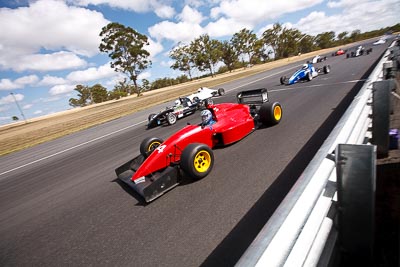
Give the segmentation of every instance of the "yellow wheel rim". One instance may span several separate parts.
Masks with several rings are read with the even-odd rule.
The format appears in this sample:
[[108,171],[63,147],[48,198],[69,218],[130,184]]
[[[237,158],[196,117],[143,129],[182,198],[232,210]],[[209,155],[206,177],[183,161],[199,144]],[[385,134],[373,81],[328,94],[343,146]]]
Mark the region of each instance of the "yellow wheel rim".
[[274,117],[274,118],[276,121],[280,121],[282,116],[282,110],[280,106],[275,106],[273,111]]
[[151,142],[148,147],[147,152],[153,151],[155,149],[162,144],[158,141],[153,141],[155,142]]
[[203,150],[201,150],[195,155],[194,160],[194,166],[196,170],[197,171],[202,173],[207,171],[210,168],[211,164],[211,156],[207,151]]

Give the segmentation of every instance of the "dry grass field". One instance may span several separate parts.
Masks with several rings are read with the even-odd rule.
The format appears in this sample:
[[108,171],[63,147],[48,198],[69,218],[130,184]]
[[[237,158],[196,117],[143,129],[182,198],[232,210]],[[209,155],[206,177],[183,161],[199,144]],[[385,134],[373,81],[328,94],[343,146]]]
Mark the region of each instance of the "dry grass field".
[[81,108],[76,108],[66,111],[50,115],[32,119],[28,118],[27,123],[21,121],[16,123],[0,126],[0,156],[17,151],[79,131],[138,111],[150,106],[166,102],[174,99],[180,96],[188,95],[194,92],[201,86],[210,87],[217,87],[226,82],[238,79],[293,62],[302,61],[315,55],[327,53],[335,50],[337,48],[332,48],[324,50],[318,51],[289,58],[253,66],[253,67],[234,71],[230,73],[220,74],[213,78],[205,78],[183,84],[151,91],[144,93],[141,97],[131,96],[115,101],[110,101]]

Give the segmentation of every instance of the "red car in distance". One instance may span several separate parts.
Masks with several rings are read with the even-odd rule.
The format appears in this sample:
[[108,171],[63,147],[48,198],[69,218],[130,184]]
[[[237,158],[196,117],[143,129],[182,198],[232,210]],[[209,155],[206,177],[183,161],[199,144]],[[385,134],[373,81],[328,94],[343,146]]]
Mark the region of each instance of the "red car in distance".
[[340,49],[339,48],[336,52],[332,53],[332,56],[337,56],[342,55],[346,53],[346,50]]

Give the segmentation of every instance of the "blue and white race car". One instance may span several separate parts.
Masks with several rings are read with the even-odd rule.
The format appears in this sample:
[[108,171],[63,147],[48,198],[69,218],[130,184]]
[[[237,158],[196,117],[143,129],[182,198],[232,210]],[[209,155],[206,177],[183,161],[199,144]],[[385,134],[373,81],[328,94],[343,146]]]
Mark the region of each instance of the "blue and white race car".
[[306,63],[308,64],[303,64],[302,68],[296,71],[293,75],[289,77],[283,76],[280,79],[280,83],[283,85],[290,85],[296,83],[300,81],[310,81],[321,73],[328,74],[330,71],[330,66],[328,65],[323,66],[323,68],[315,68],[312,63]]

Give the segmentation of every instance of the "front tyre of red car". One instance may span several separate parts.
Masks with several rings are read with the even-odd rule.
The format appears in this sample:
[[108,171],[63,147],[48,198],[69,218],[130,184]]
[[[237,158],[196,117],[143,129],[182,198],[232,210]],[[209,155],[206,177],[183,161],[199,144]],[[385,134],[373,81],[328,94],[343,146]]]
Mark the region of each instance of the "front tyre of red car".
[[282,108],[280,104],[281,103],[276,102],[272,103],[267,102],[267,103],[262,104],[259,111],[259,117],[262,124],[266,126],[270,126],[278,124],[281,121],[282,117]]
[[180,166],[185,173],[192,178],[197,180],[202,178],[208,175],[211,171],[213,167],[214,163],[214,157],[213,152],[210,147],[204,144],[198,143],[192,143],[187,146],[183,151],[181,157]]
[[155,137],[147,137],[141,142],[140,147],[140,154],[146,158],[159,146],[164,142],[162,139]]

